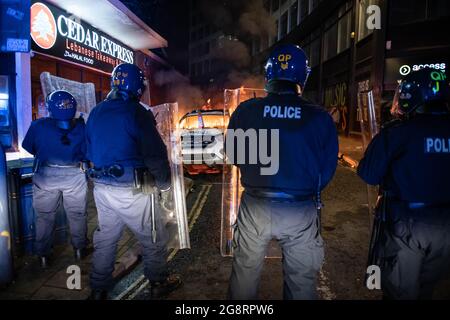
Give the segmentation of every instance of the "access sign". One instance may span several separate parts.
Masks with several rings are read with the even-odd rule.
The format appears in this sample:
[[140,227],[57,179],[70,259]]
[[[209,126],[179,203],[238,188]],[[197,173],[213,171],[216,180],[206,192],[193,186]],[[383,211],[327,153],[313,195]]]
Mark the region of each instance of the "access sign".
[[133,50],[99,30],[84,22],[78,18],[52,5],[42,2],[33,1],[30,12],[31,24],[30,33],[32,40],[32,50],[43,53],[72,62],[80,64],[106,72],[111,72],[115,66],[123,62],[130,63],[134,63],[134,54]]

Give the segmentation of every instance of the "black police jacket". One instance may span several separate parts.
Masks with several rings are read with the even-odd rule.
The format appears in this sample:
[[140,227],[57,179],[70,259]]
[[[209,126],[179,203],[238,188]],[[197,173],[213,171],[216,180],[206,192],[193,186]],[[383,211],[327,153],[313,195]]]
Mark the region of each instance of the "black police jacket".
[[85,127],[84,119],[73,119],[71,128],[67,130],[59,128],[57,124],[57,120],[48,117],[35,120],[31,124],[22,143],[22,147],[37,158],[42,164],[47,163],[59,165],[72,165],[78,163],[86,158]]
[[100,168],[119,164],[126,168],[147,167],[154,177],[158,187],[164,189],[170,186],[170,171],[167,150],[156,127],[156,122],[152,112],[145,109],[139,102],[130,100],[126,101],[119,99],[106,100],[97,105],[90,113],[86,128],[87,154],[88,159],[94,163],[95,167]]
[[409,202],[440,203],[450,203],[450,114],[435,115],[431,114],[419,114],[408,120],[392,122],[384,128],[373,139],[369,145],[358,167],[358,175],[367,183],[373,185],[380,185],[394,197],[400,200]]
[[[231,116],[227,133],[227,147],[226,152],[232,162],[240,168],[242,185],[247,188],[271,192],[283,192],[295,195],[305,196],[314,195],[328,184],[334,174],[337,165],[338,143],[336,128],[330,116],[323,107],[312,104],[297,94],[296,90],[287,85],[281,85],[266,97],[251,99],[240,104]],[[230,129],[241,129],[246,132],[256,131],[258,142],[246,140],[245,148],[240,148],[236,138],[231,138]],[[249,157],[249,151],[256,148],[258,152],[266,153],[261,148],[261,143],[268,145],[269,154],[273,158],[270,163],[259,156],[256,164]],[[273,129],[277,129],[279,134],[278,151],[274,147],[270,139]],[[245,152],[246,161],[238,161],[239,153]],[[261,168],[273,167],[268,173],[262,174]],[[268,140],[261,133],[260,129],[267,129]],[[230,152],[230,139],[234,142],[233,152]],[[274,159],[278,154],[278,160]]]

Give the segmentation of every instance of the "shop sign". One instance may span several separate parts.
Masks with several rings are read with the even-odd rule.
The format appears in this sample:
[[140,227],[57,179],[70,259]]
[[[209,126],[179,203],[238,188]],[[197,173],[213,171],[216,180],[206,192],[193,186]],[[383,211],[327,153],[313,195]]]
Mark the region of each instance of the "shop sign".
[[31,28],[30,32],[32,40],[32,50],[60,58],[107,72],[111,72],[114,67],[119,64],[124,62],[129,63],[134,63],[134,51],[117,40],[112,38],[105,33],[95,28],[76,17],[52,5],[42,2],[33,1],[31,8]]
[[334,121],[339,130],[345,131],[347,127],[348,123],[348,92],[347,83],[343,82],[326,88],[325,91],[325,97],[324,102],[325,106],[328,110]]
[[385,75],[384,80],[385,84],[395,84],[404,77],[411,73],[427,67],[442,71],[447,73],[447,68],[449,61],[442,57],[430,57],[427,56],[423,57],[416,57],[394,58],[390,58],[386,59]]

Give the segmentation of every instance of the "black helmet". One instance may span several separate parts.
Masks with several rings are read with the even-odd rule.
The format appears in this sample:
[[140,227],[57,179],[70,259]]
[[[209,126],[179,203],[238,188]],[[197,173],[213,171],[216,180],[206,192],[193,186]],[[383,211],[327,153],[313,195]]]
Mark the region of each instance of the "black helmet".
[[448,112],[449,83],[446,74],[442,71],[430,68],[427,67],[411,73],[406,76],[401,82],[396,92],[391,109],[391,114],[398,116],[410,115],[414,113],[425,113]]

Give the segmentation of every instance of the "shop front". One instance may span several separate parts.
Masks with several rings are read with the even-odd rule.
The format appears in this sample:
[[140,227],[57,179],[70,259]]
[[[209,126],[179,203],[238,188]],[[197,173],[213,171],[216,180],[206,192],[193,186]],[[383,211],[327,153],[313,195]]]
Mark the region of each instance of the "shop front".
[[[21,147],[21,143],[31,121],[46,116],[45,97],[51,90],[60,89],[72,90],[79,103],[79,111],[87,117],[91,108],[105,98],[110,88],[110,74],[114,67],[121,63],[133,63],[138,65],[149,74],[153,71],[149,67],[155,59],[157,64],[162,62],[148,49],[164,47],[168,44],[165,40],[141,21],[119,1],[100,0],[96,2],[96,12],[92,12],[90,1],[82,0],[76,2],[63,0],[41,1],[31,0],[30,21],[31,53],[15,53],[16,93],[17,126],[13,134],[16,138],[7,156],[8,160],[26,159],[29,155]],[[150,104],[150,94],[148,89],[143,99],[143,103]]]
[[[123,62],[136,64],[150,76],[163,61],[148,50],[167,46],[167,42],[140,20],[119,1],[111,0],[96,0],[96,12],[92,11],[91,4],[89,0],[69,1],[62,0],[44,1],[32,0],[30,6],[30,33],[31,51],[11,53],[6,57],[0,56],[3,65],[7,58],[10,68],[9,84],[2,84],[2,87],[12,86],[14,95],[9,97],[7,110],[10,114],[2,115],[7,124],[0,133],[2,140],[9,140],[11,145],[6,154],[8,171],[9,189],[10,222],[13,236],[12,242],[15,254],[32,253],[32,245],[34,237],[34,212],[32,206],[32,192],[31,185],[33,158],[20,146],[32,120],[47,116],[45,98],[52,90],[63,89],[72,93],[77,100],[79,113],[86,119],[91,109],[99,102],[105,98],[110,89],[110,75],[115,66]],[[64,242],[67,238],[66,220],[62,207],[56,221],[56,241]],[[146,90],[142,102],[151,105],[150,90]],[[6,82],[5,78],[0,77],[0,81]]]

